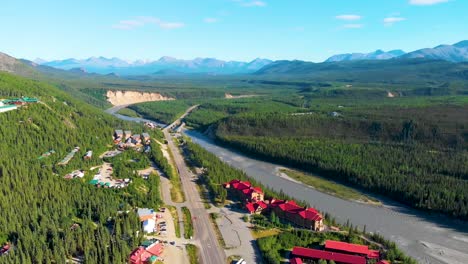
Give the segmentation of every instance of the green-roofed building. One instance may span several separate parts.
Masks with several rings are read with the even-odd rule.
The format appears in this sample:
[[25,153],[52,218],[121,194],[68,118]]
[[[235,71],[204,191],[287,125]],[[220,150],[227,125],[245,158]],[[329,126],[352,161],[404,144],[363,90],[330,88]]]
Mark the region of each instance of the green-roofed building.
[[89,183],[93,185],[95,185],[99,183],[100,182],[96,179],[92,180],[89,182]]
[[152,256],[148,259],[148,263],[155,263],[158,259],[158,257],[154,255]]

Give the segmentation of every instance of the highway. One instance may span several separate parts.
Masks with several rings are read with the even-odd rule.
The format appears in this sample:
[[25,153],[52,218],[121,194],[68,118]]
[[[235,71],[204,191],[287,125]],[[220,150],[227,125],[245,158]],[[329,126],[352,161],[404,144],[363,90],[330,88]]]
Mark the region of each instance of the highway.
[[219,243],[215,232],[201,198],[191,173],[186,165],[183,157],[178,147],[175,145],[172,137],[168,130],[181,122],[183,118],[198,106],[193,106],[186,111],[181,117],[172,124],[168,126],[163,130],[165,137],[168,142],[168,146],[173,155],[174,161],[180,176],[182,187],[186,197],[186,206],[190,209],[193,219],[194,232],[195,236],[194,239],[199,241],[200,248],[200,253],[201,263],[206,264],[219,264],[226,263],[226,256],[224,250]]

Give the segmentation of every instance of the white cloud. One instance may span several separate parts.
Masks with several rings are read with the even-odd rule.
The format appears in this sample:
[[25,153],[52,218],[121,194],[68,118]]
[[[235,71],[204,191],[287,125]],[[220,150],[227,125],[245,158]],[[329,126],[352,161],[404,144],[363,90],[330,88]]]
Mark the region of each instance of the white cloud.
[[359,20],[363,17],[362,16],[353,14],[343,14],[345,15],[341,15],[335,16],[336,19],[350,21],[354,21]]
[[391,26],[395,23],[400,22],[406,20],[406,18],[400,17],[387,17],[386,19],[385,17],[383,21],[385,26]]
[[112,26],[113,28],[123,30],[130,30],[147,25],[155,25],[162,29],[169,29],[167,30],[180,28],[185,26],[185,24],[180,22],[170,22],[164,21],[158,18],[147,16],[141,16],[130,20],[122,20],[120,21],[116,24]]
[[432,5],[442,3],[448,2],[450,0],[409,0],[409,4],[414,5]]
[[346,24],[342,26],[345,28],[354,29],[362,28],[364,25],[362,24]]
[[206,23],[215,23],[219,21],[219,19],[215,18],[204,18],[203,22],[204,21]]

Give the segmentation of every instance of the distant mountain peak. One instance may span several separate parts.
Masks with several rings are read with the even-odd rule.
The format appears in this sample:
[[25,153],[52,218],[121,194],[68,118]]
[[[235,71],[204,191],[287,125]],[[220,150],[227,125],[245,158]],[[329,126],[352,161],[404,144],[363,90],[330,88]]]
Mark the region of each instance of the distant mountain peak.
[[326,62],[350,61],[359,60],[382,60],[391,59],[402,55],[405,54],[402,50],[395,50],[387,52],[384,51],[380,49],[379,49],[375,51],[370,53],[354,53],[340,54],[332,56],[325,61]]
[[459,42],[452,45],[439,45],[433,48],[426,48],[414,51],[404,55],[403,58],[422,58],[434,60],[443,60],[453,62],[468,62],[468,40],[464,40]]

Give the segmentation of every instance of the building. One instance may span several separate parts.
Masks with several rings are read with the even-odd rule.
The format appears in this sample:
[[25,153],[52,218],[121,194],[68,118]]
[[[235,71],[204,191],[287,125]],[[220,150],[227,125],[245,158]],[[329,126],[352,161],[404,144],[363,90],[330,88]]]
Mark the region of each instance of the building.
[[328,239],[325,243],[325,250],[330,251],[349,254],[362,256],[367,258],[370,259],[380,259],[380,252],[377,250],[371,250],[367,247],[369,246],[353,244],[344,242],[329,240]]
[[125,130],[127,131],[124,131],[125,140],[129,139],[132,135],[132,132],[129,130]]
[[246,181],[241,181],[236,179],[224,184],[224,187],[230,191],[231,195],[235,196],[240,199],[246,201],[263,201],[264,199],[264,194],[261,188],[259,187],[253,187],[250,182]]
[[146,233],[153,233],[156,227],[156,222],[155,220],[151,218],[152,219],[148,219],[144,221],[143,222],[143,231]]
[[366,258],[361,256],[352,255],[333,252],[321,250],[305,248],[301,247],[294,247],[292,251],[292,258],[299,258],[303,261],[313,260],[314,261],[321,260],[325,260],[329,261],[332,260],[338,264],[366,264],[367,262]]
[[290,261],[291,264],[303,264],[302,260],[300,260],[302,259],[297,257],[295,258],[291,258]]
[[136,249],[130,254],[129,259],[129,264],[147,264],[148,260],[153,256],[142,247],[139,247]]
[[313,208],[301,207],[293,200],[289,201],[272,199],[269,204],[271,209],[277,216],[290,222],[297,226],[309,229],[316,231],[321,231],[324,229],[323,218],[321,214],[317,210]]
[[149,143],[150,139],[150,135],[149,134],[145,132],[146,133],[142,133],[142,137],[144,142],[147,143]]
[[13,111],[11,110],[16,110],[18,107],[15,105],[5,105],[2,103],[0,103],[0,113],[4,112]]
[[115,130],[114,133],[114,143],[116,144],[120,143],[121,139],[122,141],[123,135],[123,131],[121,130]]
[[84,160],[90,160],[92,158],[93,152],[94,151],[90,150],[88,151],[87,151],[85,155],[83,157]]
[[140,134],[136,134],[131,136],[132,142],[134,144],[140,144],[141,142],[141,136]]
[[248,210],[250,214],[259,214],[268,207],[266,203],[262,201],[257,201],[255,202],[248,202],[246,205],[247,212]]

